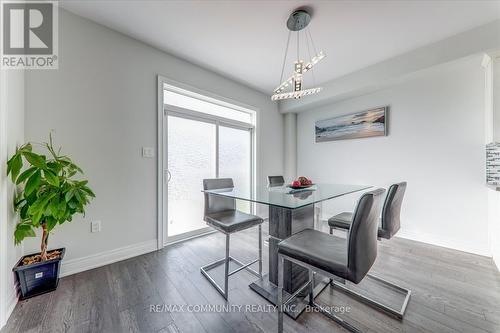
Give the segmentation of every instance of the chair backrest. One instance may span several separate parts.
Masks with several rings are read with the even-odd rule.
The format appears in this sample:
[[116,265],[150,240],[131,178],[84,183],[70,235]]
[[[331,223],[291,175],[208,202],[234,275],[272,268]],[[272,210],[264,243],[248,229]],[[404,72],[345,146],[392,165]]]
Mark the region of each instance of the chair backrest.
[[268,185],[271,186],[283,186],[285,182],[284,177],[282,176],[268,176]]
[[381,222],[381,227],[382,231],[379,235],[388,239],[392,237],[399,231],[400,227],[400,217],[401,207],[403,200],[407,184],[406,182],[401,182],[390,186],[387,192],[386,198],[382,209]]
[[358,284],[369,271],[377,256],[377,241],[378,221],[380,214],[380,208],[384,189],[377,189],[363,194],[359,200],[354,214],[352,223],[347,236],[348,250],[348,271],[349,269],[348,280]]
[[[208,215],[224,211],[235,210],[235,200],[233,199],[211,194],[204,193],[205,204],[204,205],[204,218]],[[232,178],[222,178],[218,179],[203,179],[203,190],[228,189],[232,189],[234,186]]]

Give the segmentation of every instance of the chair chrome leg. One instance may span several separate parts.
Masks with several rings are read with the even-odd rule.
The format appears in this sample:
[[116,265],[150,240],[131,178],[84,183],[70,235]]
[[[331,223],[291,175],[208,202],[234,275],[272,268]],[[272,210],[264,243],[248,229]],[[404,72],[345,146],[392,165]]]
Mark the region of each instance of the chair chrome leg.
[[370,278],[384,285],[389,288],[405,294],[405,298],[401,309],[395,309],[387,305],[383,304],[352,289],[338,281],[332,281],[332,284],[334,287],[339,289],[361,301],[375,308],[395,317],[400,320],[403,319],[409,300],[411,296],[411,290],[402,287],[385,280],[372,274],[367,274],[366,277]]
[[309,269],[309,281],[310,285],[309,300],[309,305],[318,309],[320,312],[336,322],[337,323],[348,330],[355,333],[361,333],[360,330],[350,324],[334,314],[333,314],[329,311],[325,309],[319,304],[315,302],[314,297],[314,274],[313,270]]
[[230,235],[228,234],[226,234],[226,238],[225,263],[225,273],[224,277],[225,281],[224,286],[224,297],[227,301],[228,289],[229,267],[230,259],[229,253],[230,239]]
[[[284,310],[283,305],[288,303],[303,291],[306,287],[310,287],[309,292],[314,291],[314,274],[319,274],[326,277],[333,278],[337,276],[301,261],[282,254],[278,254],[278,299],[277,303],[278,309],[278,332],[283,333],[283,312]],[[285,259],[301,266],[309,270],[309,280],[284,302],[283,301],[283,267],[284,259]],[[312,302],[312,306],[344,328],[354,333],[361,333],[361,331],[341,318],[324,308],[319,304],[314,301],[314,294],[309,294],[309,301]]]
[[284,258],[280,255],[278,255],[278,285],[277,296],[278,318],[278,333],[282,333],[283,331],[283,310],[284,312],[283,305],[283,270]]
[[[334,228],[330,226],[329,229],[330,236],[331,235],[333,235],[333,230]],[[333,281],[332,279],[329,279],[329,283],[330,285],[334,282]]]
[[310,268],[309,271],[309,304],[310,306],[314,306],[314,273]]
[[258,227],[259,237],[258,235],[259,247],[259,272],[258,270],[261,279],[263,277],[262,274],[262,226],[260,223]]
[[[226,234],[226,239],[225,258],[220,259],[201,267],[200,271],[202,274],[216,289],[227,301],[228,295],[229,277],[234,274],[244,269],[250,273],[258,277],[262,278],[262,238],[261,225],[259,225],[259,258],[247,263],[243,263],[240,261],[230,256],[230,234]],[[208,273],[208,271],[223,264],[224,264],[225,273],[224,274],[224,285],[222,288]],[[229,271],[230,262],[231,260],[239,266],[239,267],[230,272]],[[258,272],[250,267],[250,266],[258,262],[259,264],[259,270]]]

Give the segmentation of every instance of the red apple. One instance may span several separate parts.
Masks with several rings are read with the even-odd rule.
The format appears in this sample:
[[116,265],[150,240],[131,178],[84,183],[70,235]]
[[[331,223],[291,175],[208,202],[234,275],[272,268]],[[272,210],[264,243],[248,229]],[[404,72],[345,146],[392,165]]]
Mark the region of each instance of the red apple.
[[302,176],[298,178],[298,180],[301,184],[302,185],[307,185],[307,181],[308,179],[306,177]]
[[301,186],[301,185],[300,181],[296,180],[294,181],[293,181],[292,185],[293,187],[297,187]]

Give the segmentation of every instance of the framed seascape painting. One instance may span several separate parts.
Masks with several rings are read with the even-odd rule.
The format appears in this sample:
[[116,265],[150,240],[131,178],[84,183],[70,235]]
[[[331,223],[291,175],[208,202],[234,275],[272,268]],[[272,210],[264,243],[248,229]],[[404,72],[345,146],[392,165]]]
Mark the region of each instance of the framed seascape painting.
[[387,136],[387,125],[386,123],[388,110],[388,106],[385,106],[355,113],[318,121],[315,124],[315,132],[316,142],[322,142],[339,140],[363,138],[381,136]]

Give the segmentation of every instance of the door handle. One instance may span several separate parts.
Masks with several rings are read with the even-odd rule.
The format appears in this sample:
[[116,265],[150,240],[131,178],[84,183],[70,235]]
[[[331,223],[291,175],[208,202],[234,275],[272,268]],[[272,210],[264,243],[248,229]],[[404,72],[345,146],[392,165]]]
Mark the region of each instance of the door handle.
[[166,168],[165,173],[167,183],[169,183],[171,179],[171,174],[169,170],[167,169]]

